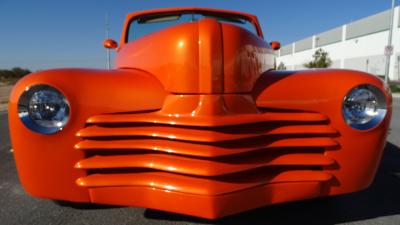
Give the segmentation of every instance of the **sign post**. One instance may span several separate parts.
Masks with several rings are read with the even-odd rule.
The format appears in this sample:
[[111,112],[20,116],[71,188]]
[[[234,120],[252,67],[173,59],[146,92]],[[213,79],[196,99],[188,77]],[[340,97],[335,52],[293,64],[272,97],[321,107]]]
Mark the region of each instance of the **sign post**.
[[393,55],[393,46],[388,46],[390,45],[386,46],[385,47],[384,54],[385,56],[389,56]]

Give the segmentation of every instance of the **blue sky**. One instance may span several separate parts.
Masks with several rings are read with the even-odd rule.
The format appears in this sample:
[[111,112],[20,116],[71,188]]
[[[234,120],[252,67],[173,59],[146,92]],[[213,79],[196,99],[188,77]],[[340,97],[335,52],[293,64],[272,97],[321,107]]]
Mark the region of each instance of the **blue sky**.
[[228,9],[250,13],[258,16],[267,40],[279,40],[283,45],[335,27],[390,8],[391,0],[305,0],[299,1],[277,0],[273,1],[265,0],[129,0],[34,0],[30,1],[14,0],[0,0],[0,69],[6,69],[18,66],[34,70],[41,70],[60,67],[79,67],[104,68],[106,61],[106,53],[101,44],[105,36],[104,29],[105,14],[109,13],[110,35],[114,40],[119,40],[124,19],[127,13],[145,9],[184,6],[197,6]]

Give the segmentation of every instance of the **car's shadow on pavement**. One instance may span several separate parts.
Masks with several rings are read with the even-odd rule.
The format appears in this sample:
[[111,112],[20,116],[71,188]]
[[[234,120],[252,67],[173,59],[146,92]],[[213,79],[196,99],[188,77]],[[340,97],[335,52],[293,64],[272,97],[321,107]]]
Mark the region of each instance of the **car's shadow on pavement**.
[[156,220],[166,220],[195,222],[213,224],[252,224],[250,225],[267,224],[335,224],[370,219],[378,217],[400,214],[400,148],[388,142],[385,149],[380,168],[372,185],[367,189],[363,191],[347,195],[296,202],[270,206],[265,207],[229,217],[214,221],[205,220],[181,215],[151,210],[145,210],[145,217]]

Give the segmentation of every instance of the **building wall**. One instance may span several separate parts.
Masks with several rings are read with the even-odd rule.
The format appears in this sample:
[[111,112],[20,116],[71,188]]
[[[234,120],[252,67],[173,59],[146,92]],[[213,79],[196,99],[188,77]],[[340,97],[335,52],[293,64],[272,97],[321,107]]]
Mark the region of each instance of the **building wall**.
[[316,47],[320,47],[331,44],[336,43],[342,41],[343,33],[343,27],[338,27],[333,29],[319,34],[315,36],[315,43]]
[[[333,62],[331,68],[338,68],[351,69],[363,71],[378,75],[384,75],[386,58],[384,54],[384,49],[388,42],[390,18],[390,11],[389,10],[376,14],[312,36],[282,47],[279,53],[277,60],[278,66],[282,61],[288,69],[305,69],[304,64],[312,60],[312,56],[317,49],[321,48],[329,53],[329,56]],[[400,18],[399,14],[400,8],[396,7],[393,20],[394,26],[392,40],[392,44],[394,47],[394,53],[391,58],[389,77],[393,80],[400,80]]]

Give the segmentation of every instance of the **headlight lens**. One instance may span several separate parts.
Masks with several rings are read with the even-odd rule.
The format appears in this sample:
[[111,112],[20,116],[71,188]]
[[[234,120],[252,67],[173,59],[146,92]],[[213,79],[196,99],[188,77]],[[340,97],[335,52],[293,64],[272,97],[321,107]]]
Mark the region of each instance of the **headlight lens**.
[[352,89],[347,95],[344,99],[343,104],[343,113],[345,121],[353,128],[360,130],[365,130],[373,128],[377,126],[384,118],[386,114],[387,110],[386,100],[384,95],[377,87],[370,85],[361,85]]
[[26,127],[27,127],[33,131],[43,134],[50,134],[55,133],[63,129],[67,123],[69,119],[70,107],[68,101],[62,93],[53,87],[46,85],[37,85],[27,88],[21,96],[18,103],[18,110],[19,116]]

